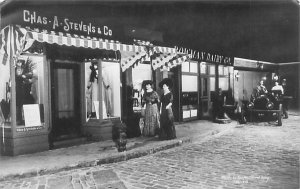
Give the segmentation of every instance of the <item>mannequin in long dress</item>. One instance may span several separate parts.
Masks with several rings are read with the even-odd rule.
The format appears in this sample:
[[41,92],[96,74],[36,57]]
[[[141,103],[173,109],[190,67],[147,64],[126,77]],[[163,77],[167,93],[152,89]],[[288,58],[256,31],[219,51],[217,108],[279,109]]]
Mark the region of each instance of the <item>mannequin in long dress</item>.
[[102,72],[102,77],[103,85],[102,89],[103,103],[104,101],[103,106],[105,105],[105,112],[103,109],[103,116],[105,116],[109,117],[113,116],[112,103],[112,91],[111,86],[109,82],[109,78],[106,72],[105,67]]
[[95,103],[98,102],[98,70],[97,65],[92,63],[90,67],[91,72],[90,75],[89,82],[87,88],[86,94],[87,102],[87,109],[88,117],[95,118],[96,116]]

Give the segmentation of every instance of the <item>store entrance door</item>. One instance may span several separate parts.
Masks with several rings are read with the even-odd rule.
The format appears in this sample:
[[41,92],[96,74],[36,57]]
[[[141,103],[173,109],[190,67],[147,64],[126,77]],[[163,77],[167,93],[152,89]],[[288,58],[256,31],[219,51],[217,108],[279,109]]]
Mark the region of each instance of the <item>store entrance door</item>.
[[80,82],[79,69],[79,65],[75,64],[57,63],[56,62],[51,65],[51,91],[52,125],[52,137],[53,141],[57,141],[66,139],[77,138],[80,134]]
[[210,94],[209,81],[209,77],[207,76],[201,76],[200,79],[200,96],[199,94],[200,100],[199,98],[200,106],[200,117],[201,119],[205,119],[209,118],[210,114],[209,113],[209,109],[211,101],[210,100]]
[[179,85],[180,83],[178,78],[179,74],[179,68],[177,67],[173,67],[168,73],[168,78],[172,79],[173,84],[173,88],[171,89],[173,94],[173,108],[174,120],[175,122],[179,122],[180,120],[180,112],[179,95]]

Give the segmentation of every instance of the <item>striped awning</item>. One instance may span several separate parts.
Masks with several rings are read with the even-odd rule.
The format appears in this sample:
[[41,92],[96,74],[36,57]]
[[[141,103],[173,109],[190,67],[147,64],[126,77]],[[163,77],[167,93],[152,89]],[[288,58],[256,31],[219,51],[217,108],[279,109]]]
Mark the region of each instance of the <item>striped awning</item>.
[[136,64],[138,64],[145,60],[147,57],[148,56],[146,52],[134,52],[124,51],[120,51],[121,53],[121,68],[123,72],[130,67]]
[[[59,33],[43,31],[44,32],[37,31],[33,31],[27,28],[22,28],[18,26],[12,26],[10,25],[1,30],[0,51],[0,58],[4,65],[10,61],[9,57],[17,58],[22,52],[26,52],[33,44],[36,41],[40,43],[46,43],[53,44],[70,46],[86,48],[106,50],[121,51],[121,65],[122,71],[124,71],[135,64],[141,62],[150,57],[155,57],[152,63],[154,69],[165,66],[179,64],[177,59],[174,63],[173,59],[177,56],[177,52],[175,48],[158,46],[153,45],[133,44],[134,45],[122,44],[117,41],[112,41],[94,38],[73,35],[65,33]],[[8,54],[12,51],[12,55]]]
[[45,42],[50,44],[54,44],[86,48],[97,49],[111,50],[115,51],[119,50],[121,53],[121,67],[122,71],[124,71],[135,64],[137,64],[145,60],[147,57],[152,55],[152,53],[169,54],[176,54],[176,49],[169,47],[155,46],[151,47],[151,53],[149,53],[149,49],[142,45],[132,45],[122,44],[118,42],[99,39],[79,37],[74,37],[68,34],[66,36],[61,33],[57,35],[58,34],[47,33],[32,31],[28,31],[26,37],[26,47],[24,47],[24,51],[30,47],[35,40],[42,43]]
[[[176,52],[176,48],[157,46],[149,46],[145,45],[141,47],[144,47],[145,51],[135,52],[136,53],[130,52],[121,51],[121,65],[122,71],[124,71],[130,67],[134,65],[136,65],[144,61],[151,56],[152,57],[156,57],[159,55],[168,55],[173,54],[175,57]],[[155,69],[158,67],[152,67]]]
[[156,69],[161,67],[163,65],[168,62],[176,56],[176,54],[174,53],[159,53],[161,54],[156,54],[152,56],[152,66],[155,71]]
[[45,42],[50,44],[54,44],[70,46],[87,48],[96,49],[110,50],[117,51],[117,50],[122,51],[137,52],[141,52],[145,51],[143,47],[142,46],[132,45],[122,44],[118,42],[99,39],[94,38],[74,37],[70,35],[64,36],[63,34],[59,35],[55,34],[41,33],[33,31],[28,31],[27,33],[26,40],[30,41],[31,40],[35,40],[42,43]]
[[[45,43],[62,45],[94,49],[109,50],[124,52],[130,52],[133,54],[146,54],[146,49],[142,46],[138,45],[134,45],[122,44],[117,41],[99,39],[95,38],[91,38],[80,36],[73,36],[69,34],[52,32],[50,33],[46,31],[41,32],[39,31],[31,31],[30,29],[12,25],[8,25],[1,30],[0,35],[0,58],[4,66],[7,62],[11,62],[10,57],[17,58],[22,52],[26,52],[32,45],[36,41],[41,43]],[[168,51],[170,48],[158,47],[155,49],[162,51]],[[12,54],[9,53],[12,52]]]
[[162,54],[154,59],[153,58],[152,63],[153,69],[161,68],[159,69],[166,69],[174,67],[179,65],[186,61],[190,58],[190,55],[186,54],[179,54],[175,53],[177,54]]

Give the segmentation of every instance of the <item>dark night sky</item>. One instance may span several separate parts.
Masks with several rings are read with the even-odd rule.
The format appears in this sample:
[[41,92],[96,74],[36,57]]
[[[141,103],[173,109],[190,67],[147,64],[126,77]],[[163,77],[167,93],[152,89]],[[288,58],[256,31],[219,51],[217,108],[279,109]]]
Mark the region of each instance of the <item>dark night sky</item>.
[[216,1],[212,2],[197,1],[193,2],[177,2],[151,3],[143,6],[133,5],[127,9],[123,9],[124,15],[131,16],[132,12],[127,14],[130,10],[135,9],[134,15],[139,15],[139,25],[145,27],[162,32],[164,41],[176,45],[232,56],[279,63],[286,62],[299,62],[299,5],[290,1],[277,1],[273,2],[265,1],[257,2],[244,1],[237,3],[237,1],[233,2]]
[[[52,3],[58,9],[62,9],[61,5],[63,2],[67,4],[63,9],[66,15],[73,15],[87,17],[96,21],[101,21],[106,19],[111,20],[117,24],[123,26],[127,33],[138,38],[142,38],[163,41],[163,44],[174,46],[175,45],[222,55],[279,63],[288,62],[300,62],[299,35],[299,12],[300,4],[295,0],[214,0],[176,1],[150,1],[146,0],[136,1],[130,1],[126,0],[118,1],[84,0],[66,0],[62,1],[54,0],[6,0],[9,1],[22,2],[28,5]],[[136,30],[132,33],[132,29]]]

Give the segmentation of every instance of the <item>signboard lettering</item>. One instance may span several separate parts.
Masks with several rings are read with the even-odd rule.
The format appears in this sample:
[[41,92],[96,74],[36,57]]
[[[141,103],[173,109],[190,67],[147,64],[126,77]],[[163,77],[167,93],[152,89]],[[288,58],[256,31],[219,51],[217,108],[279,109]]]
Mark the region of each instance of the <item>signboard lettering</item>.
[[188,54],[192,57],[193,60],[201,61],[214,63],[230,66],[234,65],[233,64],[233,58],[215,54],[204,52],[202,52],[186,48],[180,47],[175,47],[177,51],[177,52],[181,53]]
[[104,25],[103,26],[95,25],[90,22],[80,21],[76,21],[69,18],[61,18],[57,16],[51,16],[53,17],[42,15],[35,11],[23,10],[23,21],[28,24],[33,25],[37,25],[41,27],[45,26],[49,27],[54,30],[61,30],[65,32],[82,32],[88,35],[93,34],[103,35],[106,36],[110,37],[114,34],[113,33],[112,29],[108,26]]

